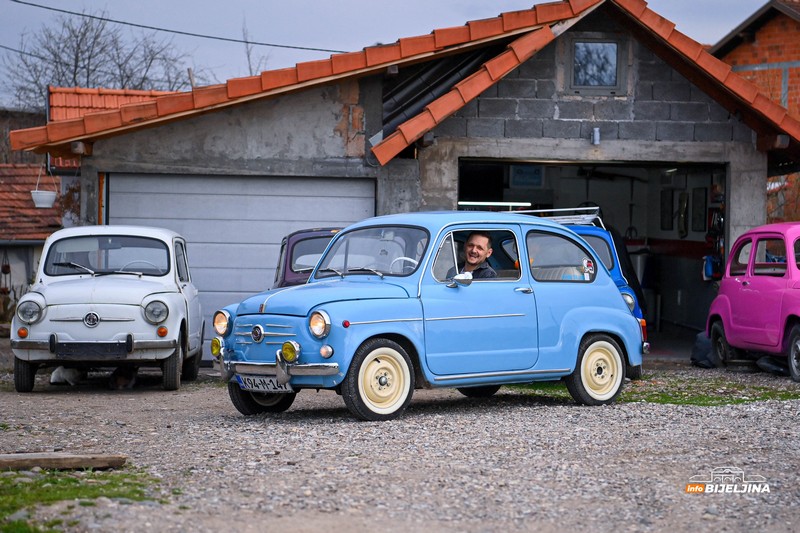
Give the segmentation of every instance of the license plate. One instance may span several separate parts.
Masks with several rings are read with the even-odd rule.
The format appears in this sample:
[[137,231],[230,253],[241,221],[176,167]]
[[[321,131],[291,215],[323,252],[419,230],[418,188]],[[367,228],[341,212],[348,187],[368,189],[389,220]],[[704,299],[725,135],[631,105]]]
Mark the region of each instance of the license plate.
[[269,393],[290,393],[294,391],[289,384],[279,384],[276,376],[246,376],[237,374],[236,378],[241,388],[244,390]]

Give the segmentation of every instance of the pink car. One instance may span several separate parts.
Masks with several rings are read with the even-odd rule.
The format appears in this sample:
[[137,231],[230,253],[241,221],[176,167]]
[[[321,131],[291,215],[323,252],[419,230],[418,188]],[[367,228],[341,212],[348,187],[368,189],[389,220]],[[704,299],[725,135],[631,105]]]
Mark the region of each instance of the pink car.
[[718,366],[723,366],[730,361],[745,359],[747,352],[787,357],[790,374],[795,381],[800,381],[800,263],[800,222],[764,225],[750,230],[739,237],[732,248],[718,294],[710,306],[706,329],[711,341],[711,359]]

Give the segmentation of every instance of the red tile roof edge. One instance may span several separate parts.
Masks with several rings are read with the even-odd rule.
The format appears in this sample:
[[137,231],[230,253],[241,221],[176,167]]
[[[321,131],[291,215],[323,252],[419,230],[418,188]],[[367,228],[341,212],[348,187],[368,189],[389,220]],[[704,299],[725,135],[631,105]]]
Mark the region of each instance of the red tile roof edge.
[[[156,107],[144,106],[137,109],[116,110],[112,113],[100,112],[87,114],[77,120],[92,121],[82,129],[75,123],[69,127],[41,127],[12,131],[10,135],[11,147],[15,150],[49,151],[72,141],[118,133],[122,131],[235,104],[254,99],[267,97],[354,75],[359,75],[381,69],[391,65],[415,60],[442,52],[475,45],[529,31],[538,25],[536,14],[537,5],[529,10],[515,11],[513,20],[502,14],[493,18],[471,21],[460,27],[446,39],[441,38],[448,29],[437,29],[426,35],[402,38],[391,44],[366,47],[362,51],[332,55],[328,59],[303,62],[292,67],[263,72],[258,76],[230,79],[223,85],[196,88],[192,91],[163,94],[153,94],[159,91],[150,91]],[[140,91],[109,89],[68,89],[52,88],[57,92],[89,94],[144,96],[149,91]],[[606,0],[564,0],[543,5],[565,4],[570,13],[600,3]],[[191,108],[185,107],[187,94],[193,99]],[[181,103],[177,106],[161,104],[168,102]],[[61,152],[65,151],[64,145],[60,147]]]

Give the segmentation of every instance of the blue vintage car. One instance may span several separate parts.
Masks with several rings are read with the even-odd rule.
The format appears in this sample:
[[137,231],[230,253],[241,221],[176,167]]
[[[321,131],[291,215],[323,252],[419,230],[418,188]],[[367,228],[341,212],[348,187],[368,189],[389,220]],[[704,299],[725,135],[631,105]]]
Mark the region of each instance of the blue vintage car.
[[[528,215],[480,212],[442,212],[391,215],[368,219],[349,226],[336,235],[321,258],[307,284],[267,291],[215,312],[212,346],[234,406],[245,415],[288,410],[301,389],[331,389],[340,392],[351,414],[366,420],[387,420],[401,415],[417,388],[454,387],[468,397],[489,397],[505,384],[563,380],[574,399],[580,404],[597,405],[610,403],[621,393],[627,366],[639,367],[649,348],[643,322],[633,315],[599,257],[585,241],[563,225]],[[474,234],[486,238],[492,250],[493,277],[463,272],[464,244]]]

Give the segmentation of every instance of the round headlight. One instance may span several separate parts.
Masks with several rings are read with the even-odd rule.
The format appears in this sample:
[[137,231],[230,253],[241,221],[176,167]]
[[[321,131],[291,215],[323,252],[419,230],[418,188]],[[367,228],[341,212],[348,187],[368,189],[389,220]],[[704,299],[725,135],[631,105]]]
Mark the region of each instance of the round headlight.
[[25,323],[32,324],[38,321],[41,317],[42,309],[35,301],[26,301],[19,304],[16,312],[19,319]]
[[167,305],[163,302],[155,300],[146,305],[144,311],[145,317],[150,323],[155,324],[161,323],[167,319],[169,312]]
[[309,329],[312,334],[313,335],[318,338],[323,338],[329,334],[331,325],[330,318],[326,312],[322,311],[316,311],[309,317]]
[[285,341],[282,345],[281,350],[281,354],[283,358],[286,362],[293,363],[298,359],[301,349],[300,345],[294,341]]
[[632,295],[631,295],[627,293],[622,293],[622,296],[624,300],[629,308],[630,311],[633,311],[635,307],[635,301]]
[[219,335],[225,336],[230,330],[230,314],[223,310],[220,310],[215,313],[213,317],[213,327],[215,332]]

